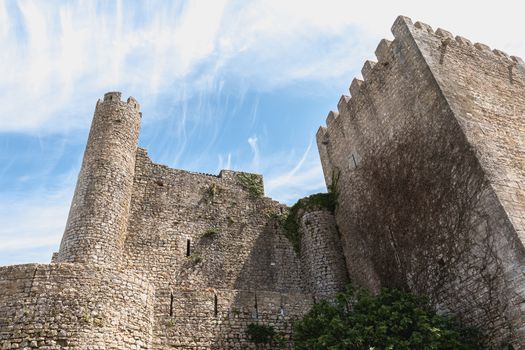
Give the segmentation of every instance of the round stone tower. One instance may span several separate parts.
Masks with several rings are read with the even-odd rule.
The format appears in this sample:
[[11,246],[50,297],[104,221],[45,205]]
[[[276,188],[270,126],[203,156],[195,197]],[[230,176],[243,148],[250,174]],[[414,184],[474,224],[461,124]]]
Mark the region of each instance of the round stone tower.
[[308,282],[309,291],[317,298],[323,299],[332,297],[344,290],[348,282],[345,260],[338,232],[334,215],[329,211],[321,209],[304,212],[299,221],[301,233],[301,259],[304,275]]
[[109,92],[104,95],[104,99],[97,102],[82,165],[57,259],[57,262],[75,262],[118,265],[120,261],[127,228],[134,175],[135,161],[141,117],[139,104],[131,97],[125,102],[120,100],[121,92]]

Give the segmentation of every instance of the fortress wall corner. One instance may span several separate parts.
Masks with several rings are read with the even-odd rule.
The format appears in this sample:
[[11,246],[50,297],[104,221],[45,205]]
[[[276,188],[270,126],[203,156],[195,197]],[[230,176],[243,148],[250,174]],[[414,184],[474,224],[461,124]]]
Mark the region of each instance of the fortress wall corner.
[[[523,297],[525,255],[520,241],[523,221],[522,187],[525,182],[522,141],[525,130],[522,124],[524,76],[520,62],[498,51],[492,51],[484,45],[474,45],[441,29],[435,31],[426,24],[399,17],[392,27],[394,41],[382,40],[376,50],[377,64],[366,63],[362,69],[364,81],[351,83],[351,98],[341,99],[338,105],[339,114],[329,114],[323,145],[320,150],[325,176],[337,177],[336,190],[339,196],[336,218],[341,235],[348,270],[353,283],[372,289],[394,282],[385,271],[397,272],[395,267],[408,256],[424,248],[427,238],[417,236],[412,240],[414,251],[400,254],[389,248],[388,239],[374,231],[359,235],[362,228],[382,218],[374,213],[386,213],[401,220],[400,215],[405,215],[404,229],[407,234],[427,224],[430,233],[439,221],[436,216],[413,216],[421,207],[407,208],[428,193],[436,181],[447,183],[460,168],[472,174],[471,183],[488,184],[479,195],[475,210],[472,241],[468,248],[470,260],[461,262],[456,280],[443,285],[439,303],[440,309],[461,312],[470,323],[485,326],[494,342],[512,340],[522,346],[525,316],[519,305]],[[388,185],[393,177],[408,179],[407,174],[414,175],[403,199],[381,188]],[[451,256],[440,257],[438,251],[428,259],[417,260],[420,268],[430,273]],[[483,271],[491,271],[498,300],[490,300]],[[382,170],[375,179],[368,170],[374,167]],[[369,249],[373,246],[386,248],[382,254]],[[406,154],[426,159],[415,162]],[[407,163],[396,168],[394,163],[401,160]],[[492,311],[486,312],[485,305],[492,305]],[[378,196],[370,202],[369,198],[374,192]],[[451,161],[461,160],[455,167]],[[483,270],[482,265],[489,266],[489,270]],[[419,187],[421,195],[414,193]],[[398,184],[397,189],[407,185]]]

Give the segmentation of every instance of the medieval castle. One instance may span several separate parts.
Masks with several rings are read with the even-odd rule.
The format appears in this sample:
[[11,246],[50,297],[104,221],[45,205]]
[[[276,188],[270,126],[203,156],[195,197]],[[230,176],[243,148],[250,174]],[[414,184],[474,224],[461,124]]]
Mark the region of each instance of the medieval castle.
[[355,79],[350,86],[351,97],[341,96],[337,112],[331,112],[317,134],[318,147],[327,185],[338,199],[334,211],[319,205],[304,206],[295,217],[300,239],[291,243],[280,218],[290,212],[288,207],[265,197],[261,175],[224,170],[217,176],[173,169],[151,162],[146,150],[137,147],[141,116],[139,103],[131,97],[122,102],[120,93],[110,92],[98,101],[64,235],[51,263],[0,267],[0,349],[254,349],[245,332],[250,323],[270,324],[282,335],[285,348],[291,348],[292,324],[317,301],[344,289],[348,282],[376,291],[380,286],[401,286],[429,295],[436,309],[458,313],[465,322],[481,326],[496,344],[512,343],[515,349],[525,349],[525,63],[520,59],[422,23],[399,16],[392,28],[395,41],[382,40],[376,50],[377,62],[366,61],[362,70],[363,81]]

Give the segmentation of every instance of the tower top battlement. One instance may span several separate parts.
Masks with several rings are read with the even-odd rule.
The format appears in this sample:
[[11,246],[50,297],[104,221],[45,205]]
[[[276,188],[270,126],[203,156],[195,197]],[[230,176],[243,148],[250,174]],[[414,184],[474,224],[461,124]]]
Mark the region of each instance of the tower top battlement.
[[118,102],[125,103],[137,110],[140,110],[140,105],[136,99],[134,97],[130,96],[125,102],[121,100],[122,94],[121,92],[116,91],[113,91],[105,93],[103,99],[99,99],[97,102],[97,106],[102,103],[113,102]]

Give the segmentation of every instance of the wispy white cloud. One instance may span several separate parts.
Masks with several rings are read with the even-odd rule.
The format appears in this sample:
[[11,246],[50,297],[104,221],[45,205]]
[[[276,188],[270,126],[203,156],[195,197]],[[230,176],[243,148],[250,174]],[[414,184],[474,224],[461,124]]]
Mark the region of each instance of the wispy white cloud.
[[228,153],[225,159],[224,159],[223,155],[219,154],[218,157],[218,162],[217,173],[224,169],[224,170],[228,170],[232,169],[232,154],[230,153]]
[[311,152],[312,142],[310,143],[300,157],[295,157],[294,153],[286,157],[282,157],[285,161],[273,158],[268,162],[272,164],[267,174],[267,180],[265,184],[267,193],[273,198],[289,204],[308,193],[321,192],[325,192],[325,186],[323,178],[322,168],[316,152]]
[[251,149],[252,153],[252,157],[251,168],[255,171],[260,171],[260,156],[258,144],[258,140],[257,136],[251,136],[253,137],[249,137],[247,141]]
[[[345,79],[358,72],[365,58],[373,56],[373,49],[380,36],[390,36],[389,28],[394,18],[401,13],[449,28],[459,34],[465,35],[518,55],[525,53],[521,34],[525,26],[521,20],[520,1],[501,0],[496,7],[490,3],[477,3],[475,16],[468,16],[471,4],[445,1],[433,6],[416,0],[401,0],[394,3],[352,2],[341,0],[329,0],[321,2],[300,2],[271,0],[243,1],[193,1],[185,3],[154,1],[135,2],[73,1],[64,3],[21,0],[7,7],[5,2],[0,2],[0,49],[3,58],[0,64],[0,130],[53,132],[87,126],[92,103],[102,92],[112,89],[121,89],[137,95],[144,106],[155,103],[159,94],[169,94],[174,101],[184,98],[178,91],[186,84],[186,98],[200,91],[220,88],[216,82],[226,78],[259,89],[270,89],[303,80],[324,82]],[[23,20],[14,31],[7,8],[14,12],[17,5]]]
[[57,249],[64,229],[71,199],[73,188],[69,187],[54,192],[32,196],[25,198],[3,198],[0,202],[0,220],[2,224],[0,231],[0,253],[5,252],[10,252],[11,254],[16,251],[22,252],[25,250],[40,247],[44,247],[50,250]]
[[294,167],[288,172],[270,179],[268,182],[268,188],[273,190],[274,189],[285,186],[289,186],[294,177],[297,173],[301,169],[310,153],[312,143],[311,141],[302,156]]
[[0,2],[0,39],[1,39],[5,38],[8,34],[10,22],[9,19],[5,5],[7,5],[3,2]]

